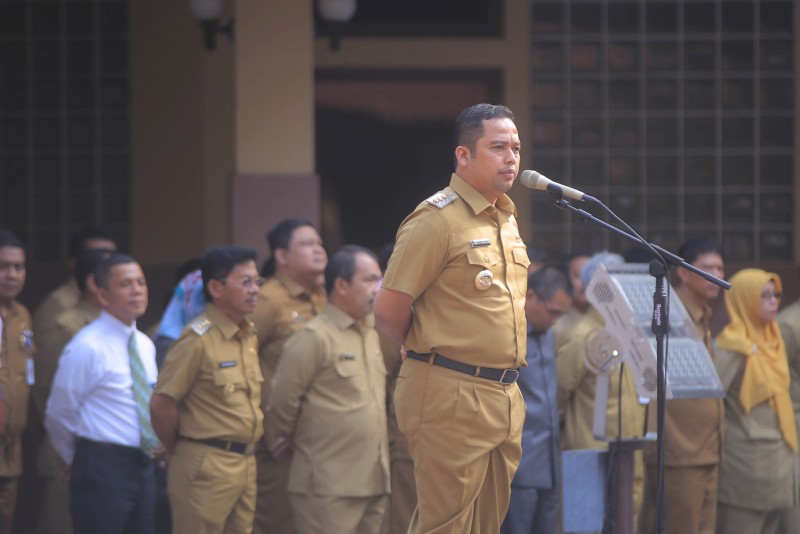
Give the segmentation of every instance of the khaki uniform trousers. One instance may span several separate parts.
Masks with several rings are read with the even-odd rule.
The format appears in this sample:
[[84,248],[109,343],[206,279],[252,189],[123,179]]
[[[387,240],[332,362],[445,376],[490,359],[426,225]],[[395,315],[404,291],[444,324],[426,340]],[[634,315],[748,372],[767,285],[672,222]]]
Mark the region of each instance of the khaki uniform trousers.
[[252,532],[256,495],[256,465],[254,457],[226,451],[200,443],[180,439],[169,464],[168,490],[172,513],[174,534],[247,534]]
[[399,428],[407,438],[414,463],[418,502],[409,529],[409,534],[431,533],[442,534],[497,534],[508,508],[511,482],[521,457],[521,433],[525,415],[524,401],[517,384],[505,385],[414,360],[405,360],[398,377],[395,402]]
[[[664,522],[665,534],[714,534],[716,527],[717,505],[717,493],[719,470],[719,464],[697,466],[664,466]],[[655,532],[656,523],[657,465],[647,464],[647,483],[648,489],[645,507],[646,511],[640,532]]]
[[388,503],[388,495],[383,495],[368,497],[356,497],[324,496],[290,493],[291,504],[294,511],[295,525],[298,534],[380,534],[382,522],[385,515]]
[[257,487],[258,503],[253,530],[254,534],[294,534],[295,530],[293,524],[292,509],[288,491],[288,483],[291,458],[275,459],[267,450],[261,450],[256,454],[257,470]]
[[773,534],[778,532],[781,516],[785,510],[754,510],[742,508],[735,506],[730,506],[723,503],[718,503],[717,527],[716,532],[719,534]]
[[0,534],[10,534],[11,532],[17,498],[19,483],[19,477],[0,477]]
[[36,534],[72,534],[72,521],[69,509],[69,483],[61,476],[61,470],[65,464],[53,447],[50,438],[46,435],[39,448],[37,456],[37,470],[42,479],[41,496],[41,507],[36,527]]
[[414,465],[412,460],[397,459],[391,462],[391,491],[390,504],[388,516],[388,534],[406,534],[412,517],[417,504],[416,487],[414,476]]

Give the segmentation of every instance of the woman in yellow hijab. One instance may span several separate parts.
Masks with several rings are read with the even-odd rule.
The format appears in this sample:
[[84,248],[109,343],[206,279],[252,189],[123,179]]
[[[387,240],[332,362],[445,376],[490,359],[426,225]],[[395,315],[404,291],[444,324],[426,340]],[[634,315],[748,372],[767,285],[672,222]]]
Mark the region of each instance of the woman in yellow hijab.
[[726,391],[726,426],[723,460],[720,467],[719,484],[717,534],[770,534],[777,531],[781,513],[797,504],[797,478],[795,458],[798,446],[794,414],[789,392],[790,378],[784,345],[776,319],[780,302],[782,285],[778,275],[758,269],[743,269],[730,278],[732,288],[724,295],[730,322],[716,340],[716,365]]

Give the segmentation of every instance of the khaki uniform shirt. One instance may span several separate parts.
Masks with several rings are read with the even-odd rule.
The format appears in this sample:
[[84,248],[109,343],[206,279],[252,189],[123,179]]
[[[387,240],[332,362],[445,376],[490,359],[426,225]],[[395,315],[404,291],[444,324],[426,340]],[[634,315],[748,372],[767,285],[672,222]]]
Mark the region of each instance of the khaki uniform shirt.
[[362,324],[329,303],[320,314],[292,336],[286,345],[278,368],[266,424],[275,428],[276,434],[292,442],[294,449],[289,478],[288,491],[303,494],[360,497],[388,494],[390,490],[388,441],[386,413],[386,371],[380,350],[379,339],[371,316]]
[[158,377],[155,393],[164,394],[178,401],[179,436],[197,439],[215,438],[242,443],[253,443],[262,437],[263,429],[263,416],[260,405],[262,377],[258,363],[256,338],[251,322],[244,325],[236,325],[213,304],[209,303],[205,312],[187,325],[180,337],[169,351]]
[[551,329],[554,336],[554,346],[556,350],[567,340],[574,325],[578,323],[586,315],[573,305],[571,305],[568,309],[567,313],[561,317]]
[[315,292],[310,292],[290,278],[279,274],[269,279],[261,288],[259,300],[256,310],[250,317],[254,324],[258,338],[261,371],[265,379],[262,389],[262,409],[266,412],[274,378],[285,342],[295,332],[321,311],[327,299],[324,287],[320,287]]
[[34,331],[40,331],[53,325],[58,315],[64,311],[70,309],[75,308],[81,299],[81,293],[74,277],[69,277],[71,278],[48,294],[35,310],[33,317]]
[[502,195],[493,207],[479,192],[453,173],[449,187],[420,204],[403,222],[398,231],[396,244],[383,283],[383,287],[409,294],[413,299],[413,318],[406,340],[407,349],[420,353],[435,352],[454,360],[471,365],[495,368],[517,368],[525,364],[527,327],[524,309],[527,286],[527,269],[530,262],[515,219],[516,207],[507,195]]
[[794,408],[796,421],[798,422],[798,434],[800,437],[800,299],[788,306],[780,312],[777,319],[785,345],[791,377],[791,383],[790,392]]
[[[47,402],[62,351],[75,334],[98,317],[100,310],[82,298],[75,307],[65,310],[56,316],[53,324],[43,332],[37,332],[37,349],[35,367],[36,381],[31,390],[32,404],[37,412],[38,421],[43,425]],[[64,462],[49,442],[49,438],[45,438],[37,454],[37,471],[41,476],[58,477]]]
[[798,489],[797,454],[784,441],[776,414],[767,401],[753,407],[749,413],[745,413],[739,400],[745,356],[728,350],[717,349],[715,363],[727,395],[725,402],[725,454],[720,466],[718,497],[719,502],[747,509],[765,511],[795,507],[798,503],[797,487]]
[[35,352],[30,314],[26,308],[16,300],[12,300],[7,314],[3,319],[2,337],[0,337],[0,389],[2,396],[4,423],[0,437],[0,477],[15,477],[22,474],[21,435],[27,424],[29,396],[28,367],[32,362]]
[[35,370],[36,382],[30,391],[33,402],[43,420],[44,411],[61,354],[65,346],[78,331],[98,317],[100,310],[82,298],[74,308],[65,310],[56,316],[50,326],[37,331],[37,349]]
[[[666,401],[664,427],[664,464],[668,466],[689,466],[717,464],[721,459],[724,427],[724,400],[716,398],[702,398],[698,399],[674,399]],[[676,290],[713,359],[714,351],[710,329],[711,307],[707,305],[701,307],[696,305],[680,287]],[[656,451],[654,447],[647,447],[646,458],[648,463],[656,463]],[[649,406],[650,420],[656,421],[656,402],[651,402]]]
[[[586,338],[593,330],[605,328],[601,315],[592,307],[572,329],[569,336],[557,350],[556,363],[558,408],[563,424],[561,436],[561,444],[563,450],[584,449],[606,449],[609,442],[595,440],[593,433],[593,420],[597,376],[587,369],[584,362],[584,355],[587,349]],[[622,438],[642,437],[644,429],[644,409],[639,403],[632,372],[626,364],[621,381],[618,366],[611,371],[606,416],[606,436],[613,439],[618,436],[619,391],[622,387]]]

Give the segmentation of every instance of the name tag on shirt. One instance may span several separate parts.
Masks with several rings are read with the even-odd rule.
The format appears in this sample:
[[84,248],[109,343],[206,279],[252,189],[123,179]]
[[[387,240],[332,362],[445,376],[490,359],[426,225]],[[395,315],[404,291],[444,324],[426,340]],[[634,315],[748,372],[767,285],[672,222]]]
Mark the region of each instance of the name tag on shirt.
[[219,363],[219,367],[222,368],[228,368],[237,366],[237,362],[235,361],[224,361]]
[[344,354],[339,356],[339,361],[350,361],[355,360],[355,356],[354,355]]
[[476,240],[472,240],[471,243],[472,248],[474,248],[485,247],[490,246],[491,243],[489,239],[478,239]]

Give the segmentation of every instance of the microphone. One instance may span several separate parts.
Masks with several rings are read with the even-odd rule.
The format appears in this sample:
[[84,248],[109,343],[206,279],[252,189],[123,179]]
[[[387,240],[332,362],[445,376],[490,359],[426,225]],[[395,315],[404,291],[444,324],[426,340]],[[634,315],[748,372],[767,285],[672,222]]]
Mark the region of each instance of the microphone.
[[560,194],[565,197],[571,198],[576,200],[598,204],[602,204],[599,200],[578,190],[558,183],[551,180],[539,172],[531,170],[524,170],[520,176],[520,182],[523,186],[534,189],[545,190]]

